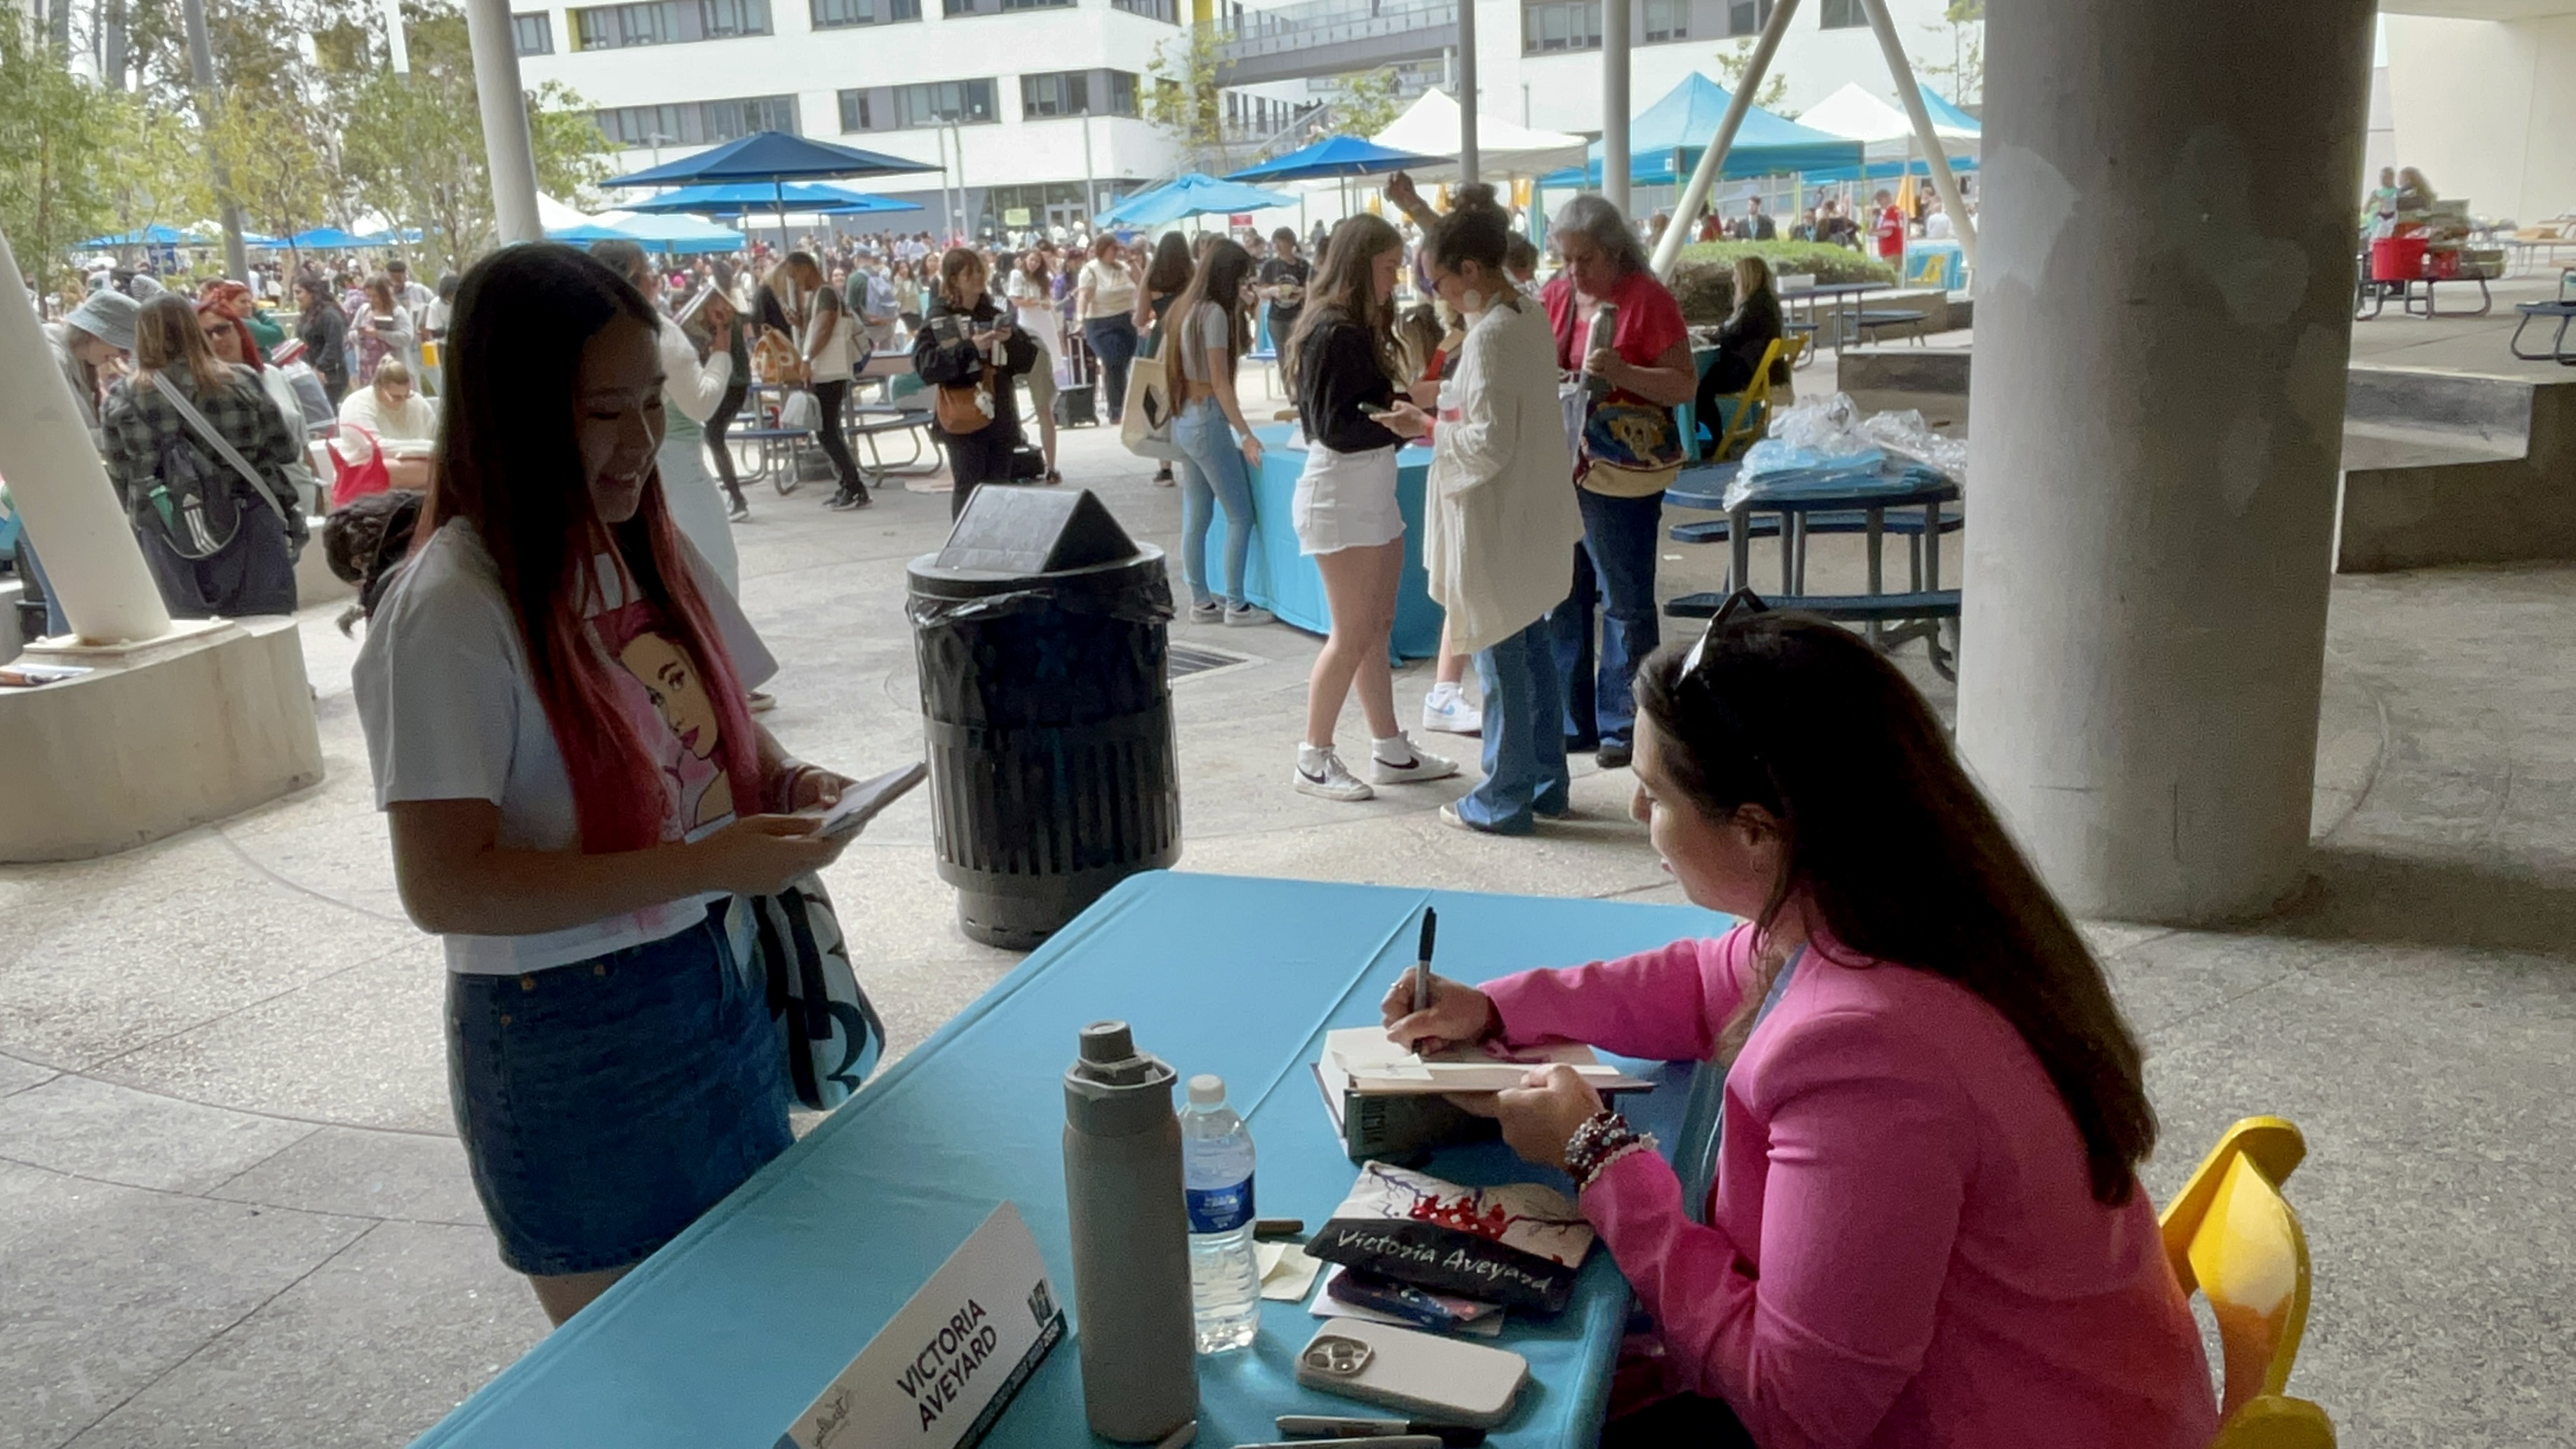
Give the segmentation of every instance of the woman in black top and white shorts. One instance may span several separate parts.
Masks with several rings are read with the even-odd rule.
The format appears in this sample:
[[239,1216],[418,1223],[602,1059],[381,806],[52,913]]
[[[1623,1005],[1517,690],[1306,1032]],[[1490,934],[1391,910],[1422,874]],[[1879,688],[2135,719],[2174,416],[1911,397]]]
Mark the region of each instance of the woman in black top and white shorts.
[[[1370,415],[1394,408],[1401,384],[1392,331],[1392,300],[1403,257],[1402,238],[1381,218],[1360,214],[1345,221],[1333,232],[1290,345],[1293,390],[1309,442],[1291,513],[1303,554],[1314,557],[1324,583],[1333,626],[1311,672],[1306,732],[1299,749],[1294,784],[1300,792],[1338,800],[1366,800],[1376,792],[1346,769],[1332,746],[1338,717],[1355,684],[1372,738],[1371,778],[1376,785],[1431,780],[1456,774],[1456,762],[1416,750],[1397,723],[1388,653],[1404,556],[1404,523],[1396,498],[1400,436]],[[1399,424],[1418,437],[1423,429],[1417,416]]]

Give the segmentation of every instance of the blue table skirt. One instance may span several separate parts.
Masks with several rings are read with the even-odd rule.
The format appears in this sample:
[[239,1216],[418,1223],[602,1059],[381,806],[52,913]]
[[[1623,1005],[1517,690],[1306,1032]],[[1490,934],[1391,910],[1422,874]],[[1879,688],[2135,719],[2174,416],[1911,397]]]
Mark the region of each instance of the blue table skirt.
[[[1293,523],[1293,496],[1305,459],[1304,449],[1290,446],[1297,430],[1285,423],[1254,428],[1264,448],[1263,465],[1254,476],[1255,520],[1245,579],[1247,597],[1299,628],[1322,635],[1330,630],[1330,612],[1315,561],[1301,554]],[[1430,449],[1409,445],[1399,453],[1398,500],[1405,523],[1405,561],[1393,634],[1393,654],[1400,659],[1424,659],[1437,655],[1445,614],[1430,597],[1422,555],[1425,492]],[[1208,537],[1207,577],[1221,588],[1224,575],[1225,525],[1221,515]]]
[[[1251,1125],[1260,1159],[1258,1211],[1322,1224],[1356,1177],[1330,1129],[1310,1068],[1326,1028],[1377,1022],[1379,998],[1410,963],[1418,907],[1434,902],[1442,914],[1440,970],[1467,980],[1621,954],[1724,929],[1727,918],[1690,908],[1154,872],[1128,880],[693,1227],[434,1427],[418,1444],[506,1449],[612,1445],[625,1449],[770,1449],[783,1429],[1001,1199],[1015,1201],[1035,1234],[1068,1310],[1074,1299],[1061,1172],[1062,1078],[1081,1024],[1103,1016],[1129,1019],[1140,1044],[1188,1073],[1218,1071]],[[1590,1445],[1597,1436],[1630,1297],[1605,1248],[1594,1248],[1569,1309],[1549,1320],[1515,1313],[1501,1343],[1529,1357],[1533,1378],[1511,1420],[1490,1439],[1500,1449]],[[1275,1414],[1354,1412],[1352,1403],[1298,1388],[1292,1358],[1318,1325],[1303,1304],[1265,1302],[1254,1348],[1201,1361],[1201,1445],[1272,1439]],[[1071,1339],[1052,1353],[986,1442],[998,1449],[1055,1449],[1096,1443],[1084,1425],[1077,1346]],[[1440,1153],[1430,1170],[1472,1184],[1539,1176],[1494,1143]],[[1681,1068],[1657,1068],[1665,1085],[1629,1109],[1671,1143],[1686,1093]]]

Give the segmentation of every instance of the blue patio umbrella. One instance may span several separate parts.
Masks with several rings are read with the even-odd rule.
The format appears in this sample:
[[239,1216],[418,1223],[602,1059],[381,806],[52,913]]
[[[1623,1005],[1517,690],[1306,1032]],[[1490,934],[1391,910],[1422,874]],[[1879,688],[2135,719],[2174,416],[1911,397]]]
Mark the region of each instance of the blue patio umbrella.
[[603,182],[604,186],[627,188],[723,183],[769,183],[783,241],[785,234],[785,185],[791,182],[939,171],[940,166],[814,140],[778,131],[762,131],[694,155]]
[[1096,224],[1106,227],[1149,227],[1197,215],[1234,213],[1298,205],[1297,197],[1191,171],[1160,187],[1128,197],[1097,215]]
[[843,215],[922,210],[919,204],[822,183],[804,182],[788,184],[725,183],[687,187],[628,204],[624,209],[644,214],[685,213],[724,216],[738,215],[755,208],[782,205],[787,209]]
[[91,238],[74,244],[82,248],[106,248],[136,246],[170,246],[199,243],[202,239],[194,237],[168,225],[152,224],[136,230]]
[[688,254],[740,251],[746,244],[743,234],[730,227],[695,216],[674,214],[666,215],[629,215],[600,221],[650,250]]
[[[1631,183],[1642,185],[1677,184],[1688,177],[1734,98],[1728,90],[1695,71],[1630,123]],[[1738,178],[1862,164],[1862,143],[1809,128],[1758,107],[1749,109],[1725,158],[1721,177]],[[1586,166],[1554,172],[1541,180],[1543,185],[1592,187],[1600,184],[1602,147],[1596,140],[1589,149]]]
[[296,233],[284,239],[286,245],[299,249],[344,249],[370,245],[366,239],[335,227],[321,226]]
[[548,229],[545,234],[547,240],[582,246],[604,241],[634,241],[639,239],[626,232],[605,224],[588,222],[578,225]]
[[1314,179],[1337,179],[1389,173],[1405,169],[1446,163],[1454,158],[1429,156],[1392,149],[1354,136],[1332,136],[1287,154],[1227,175],[1226,180],[1236,182],[1277,182]]

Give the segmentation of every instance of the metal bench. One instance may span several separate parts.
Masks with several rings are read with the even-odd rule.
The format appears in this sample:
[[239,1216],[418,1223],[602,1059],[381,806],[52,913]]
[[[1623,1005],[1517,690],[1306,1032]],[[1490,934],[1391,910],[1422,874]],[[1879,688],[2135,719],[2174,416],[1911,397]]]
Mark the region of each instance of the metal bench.
[[1861,340],[1874,345],[1879,340],[1877,334],[1883,328],[1912,326],[1918,329],[1908,335],[1916,345],[1922,345],[1924,335],[1919,326],[1928,319],[1928,313],[1910,309],[1862,309],[1851,314],[1853,330]]
[[[2576,322],[2576,299],[2545,302],[2528,302],[2515,304],[2521,318],[2509,342],[2509,351],[2518,359],[2536,361],[2554,361],[2562,365],[2576,367],[2576,350],[2571,350],[2567,339],[2571,324]],[[2535,321],[2554,317],[2558,322],[2551,345],[2547,351],[2526,351],[2522,345],[2523,332]]]

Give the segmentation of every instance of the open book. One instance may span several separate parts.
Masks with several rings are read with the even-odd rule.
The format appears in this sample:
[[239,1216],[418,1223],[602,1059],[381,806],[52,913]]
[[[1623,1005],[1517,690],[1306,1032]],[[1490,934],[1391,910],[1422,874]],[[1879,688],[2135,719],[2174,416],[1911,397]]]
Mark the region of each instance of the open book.
[[1442,1143],[1492,1134],[1491,1124],[1444,1101],[1445,1094],[1491,1092],[1520,1086],[1533,1066],[1567,1064],[1604,1095],[1651,1090],[1654,1085],[1602,1062],[1590,1047],[1574,1043],[1515,1050],[1503,1059],[1474,1046],[1422,1057],[1397,1046],[1380,1026],[1330,1030],[1314,1070],[1327,1108],[1354,1162],[1374,1157],[1398,1157]]

